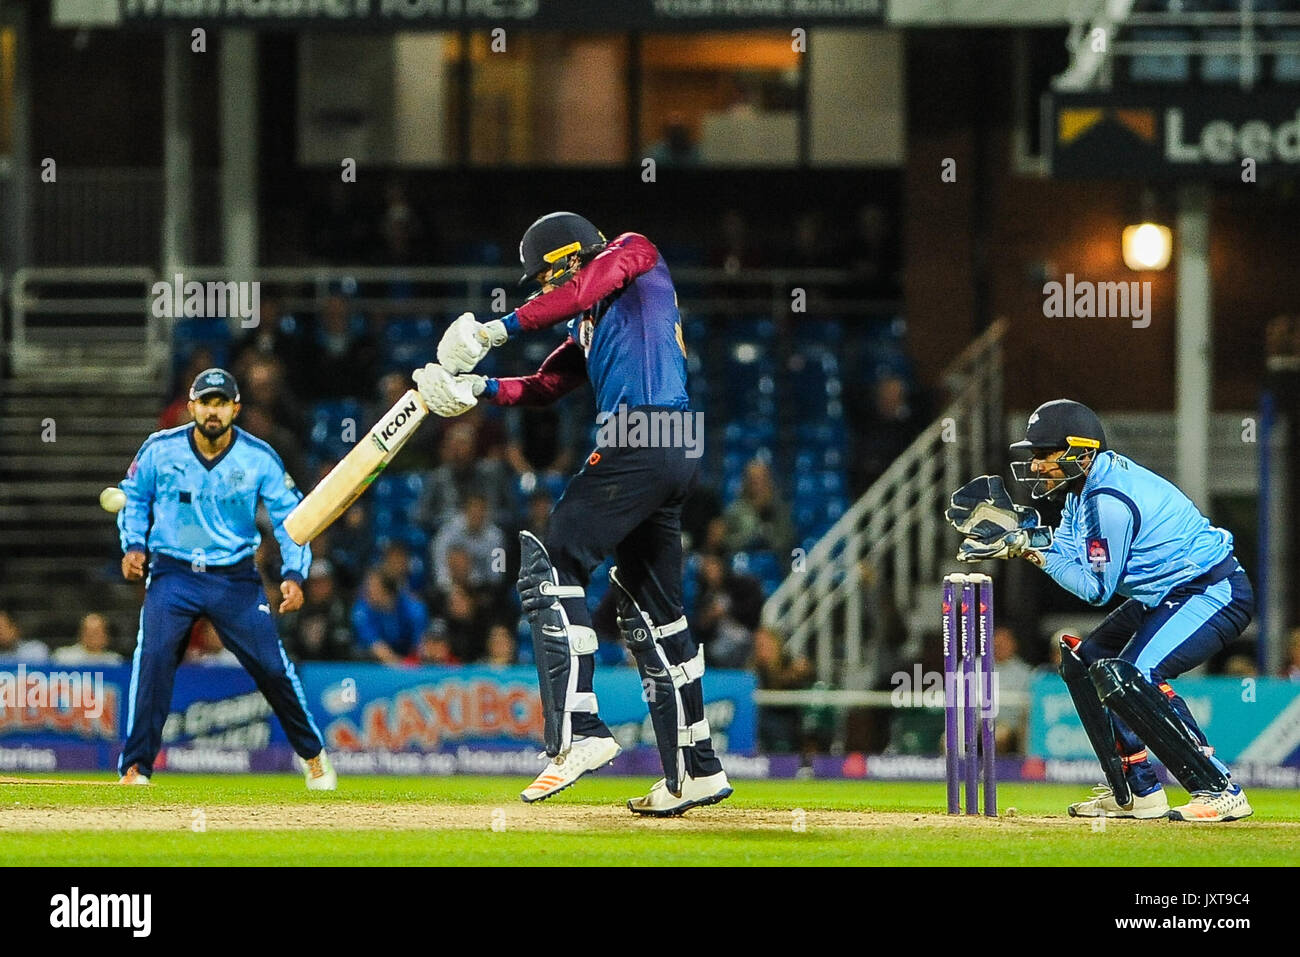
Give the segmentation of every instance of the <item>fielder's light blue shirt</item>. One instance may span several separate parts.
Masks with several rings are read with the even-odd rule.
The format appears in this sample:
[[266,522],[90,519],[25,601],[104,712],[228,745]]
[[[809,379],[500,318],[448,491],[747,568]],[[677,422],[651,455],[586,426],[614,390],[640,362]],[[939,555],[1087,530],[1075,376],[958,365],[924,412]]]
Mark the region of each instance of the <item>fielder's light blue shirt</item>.
[[152,554],[162,554],[192,564],[199,560],[209,567],[231,566],[252,556],[262,541],[255,520],[259,501],[266,505],[282,555],[282,578],[305,579],[312,558],[309,547],[296,544],[283,529],[283,520],[302,498],[273,447],[242,429],[232,426],[232,441],[220,455],[210,461],[199,453],[193,437],[193,422],[152,434],[142,445],[120,486],[128,498],[117,520],[123,552],[146,548]]
[[1112,451],[1099,454],[1079,493],[1068,493],[1052,546],[1044,552],[1046,573],[1065,589],[1091,604],[1102,605],[1118,594],[1154,608],[1172,588],[1200,577],[1233,553],[1233,538],[1229,531],[1213,526],[1172,482]]

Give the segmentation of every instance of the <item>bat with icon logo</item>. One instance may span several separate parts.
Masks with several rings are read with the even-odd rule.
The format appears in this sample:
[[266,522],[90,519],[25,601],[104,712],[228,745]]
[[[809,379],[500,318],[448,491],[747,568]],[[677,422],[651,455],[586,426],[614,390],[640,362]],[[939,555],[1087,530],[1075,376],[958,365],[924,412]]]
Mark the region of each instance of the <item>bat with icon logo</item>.
[[429,412],[418,392],[413,389],[407,391],[379,420],[366,435],[302,500],[285,519],[284,526],[290,537],[299,544],[307,544],[337,519],[365,490],[383,470],[420,425]]

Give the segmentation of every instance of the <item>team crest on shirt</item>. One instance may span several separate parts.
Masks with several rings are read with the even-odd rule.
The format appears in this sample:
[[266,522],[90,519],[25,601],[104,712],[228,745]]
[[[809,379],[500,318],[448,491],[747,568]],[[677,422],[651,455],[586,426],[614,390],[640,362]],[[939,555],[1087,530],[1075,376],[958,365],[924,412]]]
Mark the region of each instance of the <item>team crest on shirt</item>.
[[589,317],[585,317],[579,322],[577,340],[584,352],[584,356],[589,354],[594,334],[594,323]]
[[1087,543],[1088,562],[1096,573],[1103,574],[1110,561],[1108,542],[1105,538],[1088,538]]

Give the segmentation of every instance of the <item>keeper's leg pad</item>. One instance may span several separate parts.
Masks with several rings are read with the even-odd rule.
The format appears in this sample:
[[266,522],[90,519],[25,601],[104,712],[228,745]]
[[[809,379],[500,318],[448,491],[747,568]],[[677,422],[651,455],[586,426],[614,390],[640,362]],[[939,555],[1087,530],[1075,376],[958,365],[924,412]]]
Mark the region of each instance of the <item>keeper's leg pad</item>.
[[1110,717],[1103,706],[1096,689],[1089,677],[1088,667],[1074,652],[1074,645],[1065,636],[1061,640],[1061,663],[1059,672],[1067,687],[1083,727],[1100,762],[1107,781],[1118,804],[1126,806],[1132,802],[1131,790],[1124,772],[1124,763],[1117,751],[1116,733]]
[[[687,659],[671,639],[688,631],[685,616],[665,625],[656,625],[619,578],[617,567],[610,569],[610,580],[615,589],[619,632],[634,655],[642,683],[642,696],[647,704],[668,789],[675,794],[681,794],[682,773],[699,774],[701,766],[717,764],[708,774],[721,769],[709,743],[710,732],[703,713],[702,694],[699,683],[704,671],[703,649],[699,646]],[[708,761],[697,760],[696,749],[707,752]]]
[[1146,679],[1136,666],[1122,659],[1111,658],[1098,661],[1089,667],[1089,673],[1101,702],[1126,722],[1188,792],[1227,790],[1227,776],[1202,749],[1200,742],[1188,729],[1164,695]]
[[517,587],[531,629],[544,719],[544,738],[547,755],[554,757],[568,749],[572,740],[571,714],[575,712],[598,713],[595,692],[578,690],[579,656],[593,654],[597,649],[597,640],[594,630],[586,626],[571,624],[560,602],[562,598],[584,598],[585,592],[579,585],[559,585],[558,575],[541,541],[529,531],[520,531],[521,563]]

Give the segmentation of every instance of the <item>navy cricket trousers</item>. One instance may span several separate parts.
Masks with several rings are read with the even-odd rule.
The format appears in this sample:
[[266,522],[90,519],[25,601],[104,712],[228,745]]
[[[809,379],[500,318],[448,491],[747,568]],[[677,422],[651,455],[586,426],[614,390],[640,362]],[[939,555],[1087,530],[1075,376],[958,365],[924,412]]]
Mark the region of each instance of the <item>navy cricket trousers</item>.
[[304,759],[316,756],[323,749],[323,737],[309,713],[299,678],[279,639],[260,577],[251,559],[229,567],[196,572],[186,563],[158,554],[152,562],[132,666],[125,744],[119,763],[119,773],[134,764],[148,776],[162,743],[162,732],[170,707],[176,669],[184,654],[185,642],[196,619],[204,615],[213,623],[223,643],[247,670],[279,719],[295,752]]
[[[1155,608],[1149,608],[1130,598],[1109,615],[1082,643],[1077,653],[1087,665],[1104,658],[1120,658],[1137,666],[1144,676],[1167,696],[1176,713],[1205,749],[1210,745],[1183,698],[1176,694],[1168,682],[1211,658],[1242,633],[1251,620],[1255,601],[1250,581],[1233,556],[1200,578],[1172,589]],[[1126,775],[1134,794],[1145,794],[1155,789],[1159,783],[1140,739],[1118,716],[1112,715],[1119,753],[1126,758]],[[1226,766],[1212,758],[1227,773]]]

